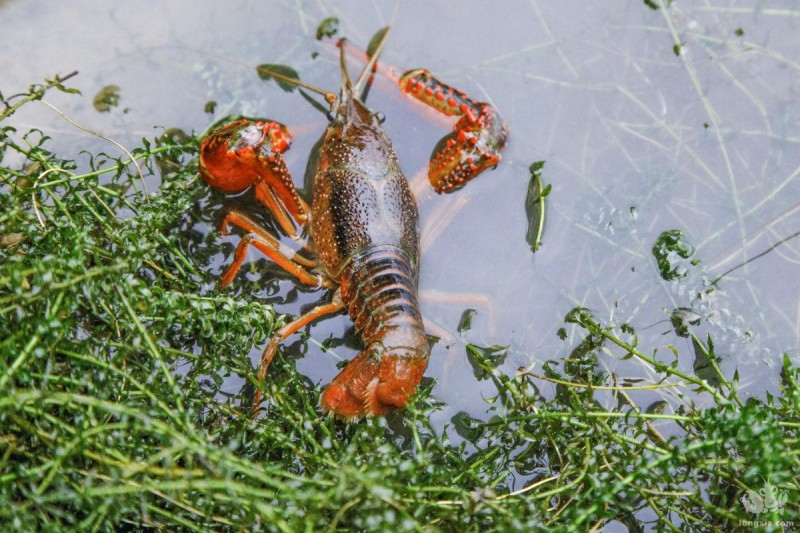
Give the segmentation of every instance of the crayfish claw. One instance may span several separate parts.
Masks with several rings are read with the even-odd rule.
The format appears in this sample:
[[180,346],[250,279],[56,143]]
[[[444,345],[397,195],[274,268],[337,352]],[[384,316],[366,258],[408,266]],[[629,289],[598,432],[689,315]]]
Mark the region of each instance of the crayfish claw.
[[402,92],[424,103],[446,115],[459,117],[454,130],[439,142],[430,161],[429,170],[429,180],[437,193],[450,192],[457,190],[488,168],[496,166],[501,158],[500,154],[507,144],[508,136],[508,128],[496,109],[491,104],[473,101],[464,93],[442,82],[434,77],[425,69],[413,69],[402,75],[398,82]]
[[438,143],[429,163],[429,180],[437,193],[448,193],[459,189],[486,169],[496,167],[501,159],[501,152],[506,146],[508,137],[507,126],[494,108],[488,104],[480,104],[481,111],[477,119],[472,119],[467,115],[463,116],[456,125],[455,129]]

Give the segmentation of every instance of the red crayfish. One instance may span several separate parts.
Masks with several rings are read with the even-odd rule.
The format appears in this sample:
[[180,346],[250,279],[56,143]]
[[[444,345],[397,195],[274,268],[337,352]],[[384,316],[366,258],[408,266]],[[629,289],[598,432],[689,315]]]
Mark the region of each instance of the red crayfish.
[[[208,184],[224,192],[239,192],[254,186],[256,199],[270,211],[283,231],[299,240],[307,233],[310,239],[301,250],[292,250],[241,210],[233,209],[222,221],[220,232],[226,234],[231,224],[246,232],[236,249],[232,263],[221,279],[220,288],[229,284],[241,266],[251,244],[305,284],[334,290],[332,299],[284,325],[274,333],[264,351],[258,373],[261,382],[280,342],[317,318],[346,309],[366,347],[326,387],[320,400],[324,410],[346,418],[386,414],[407,404],[424,374],[430,352],[418,303],[419,233],[417,204],[398,162],[391,142],[381,127],[382,118],[368,109],[357,95],[360,86],[376,63],[383,41],[353,85],[346,70],[344,46],[340,45],[341,88],[338,96],[317,89],[330,104],[329,123],[322,142],[309,205],[295,188],[282,155],[289,147],[292,135],[278,122],[241,119],[211,131],[201,142],[199,166],[201,175]],[[425,69],[409,71],[398,79],[401,90],[448,115],[460,117],[453,132],[443,142],[444,148],[431,159],[428,178],[438,193],[458,189],[485,169],[496,166],[507,140],[507,127],[491,104],[479,103],[432,77]],[[258,409],[261,397],[257,389],[254,408]]]

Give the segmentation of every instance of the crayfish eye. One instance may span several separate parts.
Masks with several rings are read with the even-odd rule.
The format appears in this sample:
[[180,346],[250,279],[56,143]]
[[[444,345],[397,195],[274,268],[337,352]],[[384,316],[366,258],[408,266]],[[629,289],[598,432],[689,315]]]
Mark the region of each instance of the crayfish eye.
[[374,115],[375,119],[377,120],[378,124],[382,124],[385,122],[386,118],[385,114],[381,112],[376,112]]
[[330,111],[329,110],[326,114],[326,117],[329,122],[334,122],[335,118],[332,112]]

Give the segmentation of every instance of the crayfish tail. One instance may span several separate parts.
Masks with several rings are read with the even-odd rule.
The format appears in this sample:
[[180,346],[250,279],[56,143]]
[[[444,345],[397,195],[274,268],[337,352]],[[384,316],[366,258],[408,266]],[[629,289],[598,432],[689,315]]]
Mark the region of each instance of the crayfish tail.
[[324,410],[346,418],[352,418],[367,415],[384,415],[407,404],[422,377],[428,361],[430,349],[424,330],[416,293],[416,272],[406,253],[396,246],[384,245],[370,249],[354,258],[345,273],[342,288],[342,297],[350,315],[366,345],[366,349],[357,355],[334,379],[322,394],[321,403]]
[[321,403],[323,410],[347,419],[359,418],[366,415],[375,416],[384,416],[397,409],[405,407],[422,378],[428,361],[427,355],[411,355],[406,352],[399,355],[387,353],[385,348],[373,345],[356,356],[328,386],[322,394]]

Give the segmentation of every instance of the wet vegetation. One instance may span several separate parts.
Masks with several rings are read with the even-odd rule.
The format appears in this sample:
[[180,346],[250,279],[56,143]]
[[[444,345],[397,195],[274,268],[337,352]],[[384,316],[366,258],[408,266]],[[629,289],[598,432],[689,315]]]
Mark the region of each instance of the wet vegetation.
[[[712,339],[693,336],[691,309],[671,316],[677,331],[693,339],[694,353],[640,344],[633,326],[602,321],[581,307],[568,312],[559,335],[574,346],[566,359],[554,356],[538,370],[509,367],[505,347],[464,344],[464,354],[477,380],[494,384],[485,419],[459,412],[446,428],[434,428],[429,419],[441,407],[425,386],[409,409],[388,418],[347,423],[321,415],[317,403],[321,389],[296,371],[293,359],[276,358],[266,384],[257,384],[248,352],[262,346],[277,322],[272,307],[248,295],[217,292],[206,262],[217,236],[193,230],[197,221],[214,224],[197,206],[211,194],[196,175],[197,138],[173,130],[122,156],[99,153],[62,156],[48,150],[49,139],[38,130],[20,131],[0,121],[0,509],[3,523],[24,530],[114,530],[122,528],[297,530],[522,530],[545,527],[584,530],[612,525],[663,530],[727,530],[747,520],[797,521],[800,466],[800,370],[784,355],[779,394],[746,399],[738,393],[738,376],[722,374]],[[691,248],[678,232],[667,232],[652,249],[664,278],[679,277],[691,262]],[[4,102],[1,121],[50,90],[65,89],[58,79]],[[254,386],[264,386],[269,408],[255,419],[248,412]],[[247,382],[242,391],[224,392],[220,385],[233,375]],[[634,380],[609,370],[608,361],[625,362]],[[539,181],[529,209],[546,195]],[[542,235],[539,225],[527,237],[534,248]],[[555,395],[543,394],[543,385],[555,385]],[[759,505],[757,516],[741,502]]]

